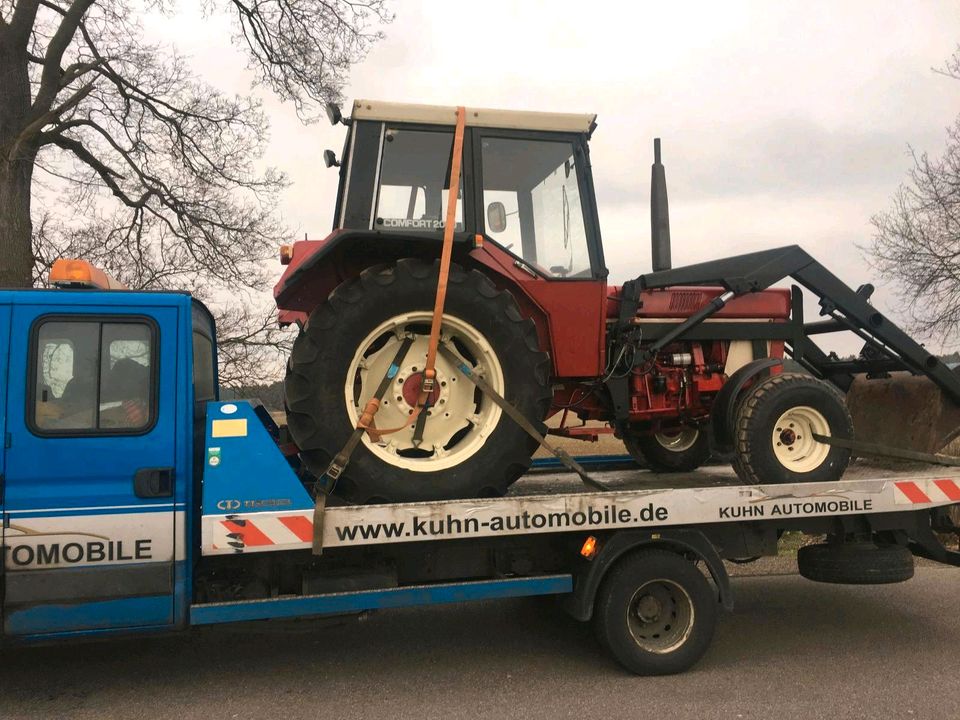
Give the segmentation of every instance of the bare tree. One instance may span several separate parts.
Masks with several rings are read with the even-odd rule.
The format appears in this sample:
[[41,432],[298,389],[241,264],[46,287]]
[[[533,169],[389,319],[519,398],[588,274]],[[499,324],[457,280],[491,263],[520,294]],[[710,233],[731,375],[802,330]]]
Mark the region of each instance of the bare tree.
[[[897,285],[905,308],[917,333],[947,341],[960,340],[960,116],[947,130],[946,150],[939,157],[913,152],[914,165],[907,180],[897,191],[890,209],[871,218],[876,234],[866,251],[880,274]],[[960,81],[960,46],[939,72]]]
[[[166,45],[148,42],[141,21],[148,12],[173,14],[176,0],[0,0],[0,287],[27,287],[40,281],[52,260],[62,255],[87,258],[101,264],[134,288],[183,288],[199,293],[217,307],[224,330],[225,377],[249,381],[265,350],[283,348],[254,292],[267,286],[263,262],[289,234],[276,215],[277,196],[287,183],[281,171],[259,167],[269,126],[256,98],[227,96],[194,76],[184,59]],[[350,66],[363,58],[389,18],[383,0],[202,0],[204,13],[227,12],[233,16],[235,39],[246,51],[255,82],[294,104],[302,120],[313,120],[324,102],[338,100]]]

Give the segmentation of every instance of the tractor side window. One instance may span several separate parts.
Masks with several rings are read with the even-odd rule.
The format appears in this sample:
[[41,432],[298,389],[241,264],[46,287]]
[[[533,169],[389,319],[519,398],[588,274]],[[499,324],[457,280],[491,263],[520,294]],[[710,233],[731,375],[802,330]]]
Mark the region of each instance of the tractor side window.
[[486,229],[490,237],[547,276],[564,278],[592,276],[574,149],[570,142],[499,138],[483,138],[482,143],[482,164]]
[[[445,224],[450,162],[453,144],[453,134],[449,132],[423,131],[389,127],[385,133],[378,191],[375,225],[377,229],[389,231],[441,231]],[[455,231],[463,231],[462,175],[458,194]]]
[[35,369],[31,421],[32,427],[44,434],[137,432],[144,430],[151,424],[154,413],[154,330],[145,322],[50,321],[41,323],[36,333],[33,362]]

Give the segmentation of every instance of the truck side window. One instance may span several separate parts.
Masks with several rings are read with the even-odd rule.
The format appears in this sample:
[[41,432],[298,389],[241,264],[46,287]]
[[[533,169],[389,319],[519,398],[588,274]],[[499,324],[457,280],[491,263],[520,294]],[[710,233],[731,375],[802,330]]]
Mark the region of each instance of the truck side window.
[[214,372],[213,343],[209,338],[200,332],[194,331],[192,337],[194,364],[194,401],[210,401],[216,399],[216,386]]
[[33,364],[35,374],[30,422],[34,429],[44,434],[88,434],[142,431],[152,424],[154,405],[155,330],[145,322],[49,320],[42,323],[36,331]]

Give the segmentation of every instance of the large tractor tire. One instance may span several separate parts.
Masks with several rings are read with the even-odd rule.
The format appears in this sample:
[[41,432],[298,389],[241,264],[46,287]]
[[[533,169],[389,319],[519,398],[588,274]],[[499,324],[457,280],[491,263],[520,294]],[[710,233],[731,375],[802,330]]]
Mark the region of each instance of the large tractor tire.
[[644,465],[657,472],[688,472],[696,469],[708,461],[711,455],[709,433],[706,428],[686,426],[678,429],[643,435],[624,435],[623,442],[628,452],[639,464]]
[[849,450],[815,441],[813,435],[834,436],[848,439],[853,437],[853,425],[842,394],[832,385],[805,374],[781,373],[762,380],[749,389],[739,404],[734,432],[735,451],[734,468],[741,479],[748,484],[816,482],[832,482],[840,479],[849,464],[851,454]]
[[[362,410],[389,369],[405,336],[414,339],[375,417],[376,428],[393,429],[408,423],[419,397],[440,264],[404,258],[394,265],[371,268],[337,288],[314,313],[293,346],[285,384],[289,430],[309,471],[321,475],[353,431]],[[536,443],[441,354],[436,359],[436,385],[419,444],[415,441],[413,425],[376,439],[364,434],[334,492],[353,503],[417,501],[499,496],[528,469]],[[451,266],[441,338],[500,394],[535,423],[544,419],[551,397],[548,354],[540,350],[534,323],[522,317],[511,294],[497,289],[484,274]]]

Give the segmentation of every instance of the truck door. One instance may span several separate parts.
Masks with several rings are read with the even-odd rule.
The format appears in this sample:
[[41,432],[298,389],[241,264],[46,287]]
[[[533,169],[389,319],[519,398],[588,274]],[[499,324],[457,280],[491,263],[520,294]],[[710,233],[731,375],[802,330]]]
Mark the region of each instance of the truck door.
[[98,294],[116,303],[83,307],[79,292],[60,291],[44,295],[61,303],[15,306],[10,321],[11,337],[17,339],[10,352],[6,457],[4,630],[9,636],[164,626],[174,623],[174,565],[179,548],[175,548],[175,482],[189,471],[177,464],[177,326],[179,309],[171,299],[140,308],[133,294]]

